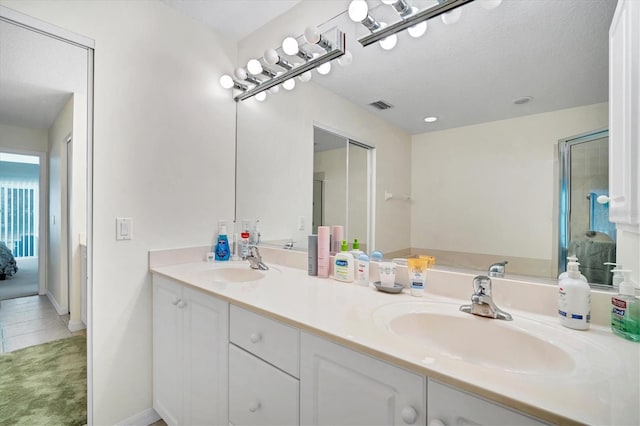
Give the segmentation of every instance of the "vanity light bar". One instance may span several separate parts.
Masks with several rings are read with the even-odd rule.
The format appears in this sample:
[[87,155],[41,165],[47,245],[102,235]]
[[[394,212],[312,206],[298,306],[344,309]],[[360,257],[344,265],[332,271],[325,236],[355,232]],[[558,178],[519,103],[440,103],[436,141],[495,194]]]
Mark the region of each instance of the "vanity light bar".
[[363,37],[358,40],[364,47],[384,39],[389,36],[413,26],[419,23],[449,12],[475,0],[439,0],[438,4],[418,12],[403,19],[393,24],[384,27],[370,34]]
[[345,34],[341,31],[337,29],[337,46],[333,46],[327,53],[310,60],[302,65],[292,68],[283,73],[262,82],[251,89],[245,91],[234,97],[235,102],[241,101],[252,97],[270,88],[278,85],[286,81],[302,74],[332,60],[340,57],[344,55],[346,51],[346,39]]

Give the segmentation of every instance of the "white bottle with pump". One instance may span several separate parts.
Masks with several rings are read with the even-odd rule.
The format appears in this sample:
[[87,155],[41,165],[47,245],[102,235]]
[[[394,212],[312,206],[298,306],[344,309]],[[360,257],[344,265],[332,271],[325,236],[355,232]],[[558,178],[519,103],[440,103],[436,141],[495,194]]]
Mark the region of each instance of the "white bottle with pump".
[[[568,271],[565,271],[560,274],[558,278],[558,282],[568,277]],[[578,258],[574,256],[568,256],[567,259],[567,265],[571,262],[578,262]],[[588,281],[586,277],[582,274],[580,274],[580,279],[588,283]]]
[[561,280],[558,284],[559,288],[558,311],[560,322],[563,326],[578,330],[587,330],[590,325],[590,288],[587,282],[580,278],[579,265],[577,262],[569,262],[567,269],[567,277]]

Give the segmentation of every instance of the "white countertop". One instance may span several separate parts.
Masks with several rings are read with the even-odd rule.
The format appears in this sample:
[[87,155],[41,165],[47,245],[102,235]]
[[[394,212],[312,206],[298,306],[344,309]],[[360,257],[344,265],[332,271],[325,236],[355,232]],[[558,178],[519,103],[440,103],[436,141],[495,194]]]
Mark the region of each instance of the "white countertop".
[[[640,344],[629,342],[614,335],[606,327],[594,326],[588,331],[575,331],[560,326],[554,317],[499,306],[513,315],[514,320],[506,326],[521,328],[561,347],[575,362],[569,370],[550,369],[543,372],[521,372],[464,361],[452,354],[437,353],[416,342],[401,338],[390,331],[386,324],[396,311],[410,309],[413,313],[430,306],[449,315],[470,315],[458,312],[458,307],[468,301],[431,294],[427,283],[425,297],[417,298],[405,293],[396,295],[377,292],[374,287],[362,287],[355,284],[308,276],[306,271],[273,264],[262,280],[238,283],[215,282],[206,276],[206,271],[222,266],[237,266],[238,262],[211,263],[198,262],[152,267],[151,271],[205,291],[235,304],[269,316],[414,371],[514,408],[551,423],[580,423],[610,425],[640,425]],[[498,352],[502,343],[506,349],[511,342],[500,342],[487,338]],[[504,327],[500,320],[473,317],[480,321],[491,321],[497,327]],[[478,336],[477,344],[484,344],[483,336]]]

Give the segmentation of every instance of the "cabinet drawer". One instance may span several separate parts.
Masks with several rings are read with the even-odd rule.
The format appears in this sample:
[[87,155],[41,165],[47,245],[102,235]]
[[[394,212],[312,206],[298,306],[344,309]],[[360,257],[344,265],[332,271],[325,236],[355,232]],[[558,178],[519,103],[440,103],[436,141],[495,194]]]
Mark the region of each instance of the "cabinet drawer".
[[248,351],[294,376],[299,378],[299,331],[295,328],[235,306],[230,305],[230,341],[240,347]]
[[294,378],[230,343],[229,348],[229,421],[233,426],[252,425],[299,425],[299,382]]

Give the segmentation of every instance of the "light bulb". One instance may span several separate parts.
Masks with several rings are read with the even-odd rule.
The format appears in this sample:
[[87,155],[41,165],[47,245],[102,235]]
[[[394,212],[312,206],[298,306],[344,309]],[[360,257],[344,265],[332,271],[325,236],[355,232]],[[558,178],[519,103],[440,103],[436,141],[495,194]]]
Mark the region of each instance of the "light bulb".
[[430,123],[437,121],[438,118],[434,116],[427,116],[429,117],[425,117],[424,120],[425,122]]
[[424,21],[419,23],[408,28],[407,30],[410,36],[414,38],[418,38],[420,37],[426,32],[427,28],[427,21]]
[[317,27],[308,27],[305,29],[304,36],[305,40],[310,44],[316,44],[320,41],[321,37],[320,33]]
[[275,65],[280,59],[278,54],[275,49],[270,48],[270,49],[265,50],[264,55],[264,59],[267,64],[271,65]]
[[247,77],[247,73],[245,69],[241,67],[238,67],[234,72],[234,76],[239,80],[245,80]]
[[277,94],[279,91],[279,86],[277,85],[278,86],[274,86],[268,89],[269,92],[273,94]]
[[295,83],[294,79],[288,79],[282,83],[282,85],[284,89],[289,91],[294,89],[295,85]]
[[[385,50],[390,50],[394,48],[397,43],[397,34],[393,34],[379,41],[380,46]],[[387,26],[387,24],[383,22],[380,22],[380,27],[383,28]]]
[[387,5],[392,5],[398,1],[399,0],[382,0],[382,4],[383,3]]
[[307,71],[303,73],[298,77],[300,81],[304,82],[308,82],[311,79],[312,75],[310,71]]
[[256,100],[261,102],[265,100],[266,98],[266,92],[264,91],[255,95],[255,98]]
[[365,0],[353,0],[350,4],[348,10],[348,14],[351,20],[355,22],[360,22],[364,20],[368,15],[368,6]]
[[329,62],[325,62],[317,68],[317,72],[322,75],[327,75],[331,70],[331,63]]
[[[420,37],[426,32],[427,28],[427,21],[422,21],[408,28],[407,30],[410,36],[414,38],[418,38]],[[412,7],[411,10],[411,14],[414,14],[418,12],[418,10],[416,7]]]
[[481,0],[480,3],[483,8],[487,10],[491,10],[496,8],[502,4],[502,0]]
[[447,25],[455,24],[460,19],[462,12],[460,8],[458,8],[448,12],[447,12],[441,15],[442,22]]
[[288,37],[283,40],[282,47],[283,51],[288,55],[294,55],[299,52],[299,48],[298,43],[296,39],[292,37]]
[[248,61],[247,65],[247,69],[251,74],[256,75],[261,74],[262,72],[262,67],[260,63],[257,59],[252,59]]
[[344,55],[338,58],[338,63],[342,66],[347,66],[351,64],[352,60],[352,55],[350,51],[348,50],[347,50]]
[[231,76],[224,74],[226,75],[221,76],[220,81],[221,86],[225,89],[229,89],[233,87],[234,87],[234,82]]

